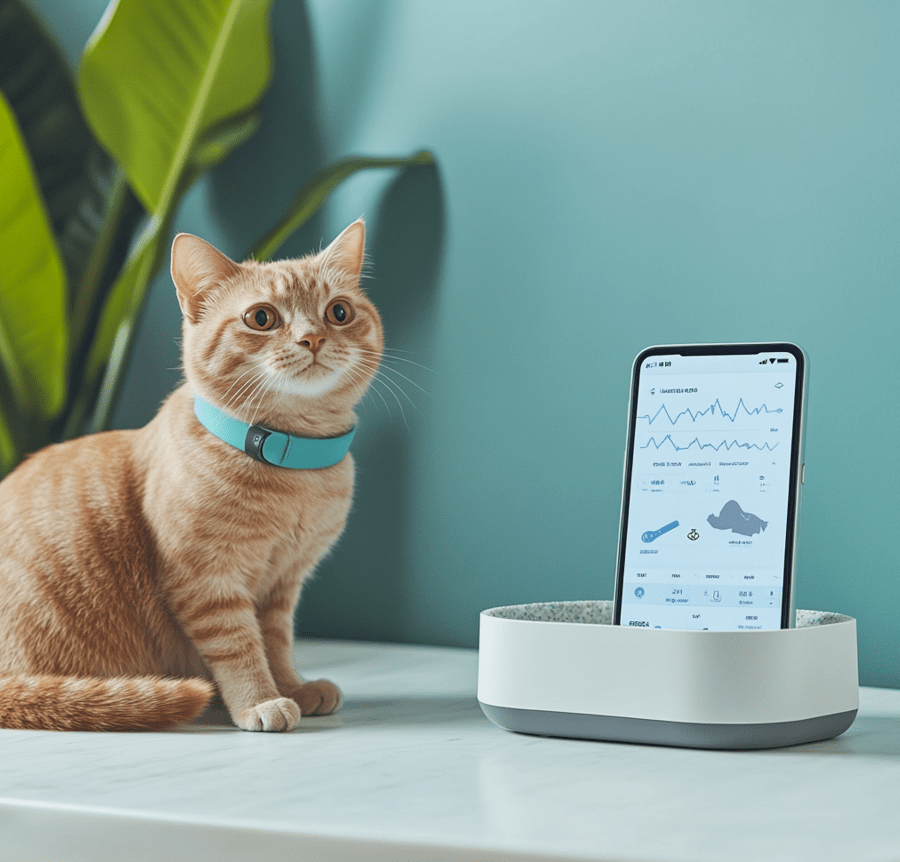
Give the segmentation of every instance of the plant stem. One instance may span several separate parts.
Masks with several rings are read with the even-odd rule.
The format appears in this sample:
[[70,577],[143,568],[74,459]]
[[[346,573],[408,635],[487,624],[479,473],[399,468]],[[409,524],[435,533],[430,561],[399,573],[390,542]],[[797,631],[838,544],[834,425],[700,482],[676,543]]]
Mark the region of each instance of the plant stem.
[[136,226],[144,212],[120,168],[116,167],[104,211],[103,222],[73,301],[71,312],[71,335],[66,408],[54,425],[52,439],[59,440],[71,439],[85,433],[85,426],[93,409],[91,401],[86,399],[84,376],[88,358],[103,308],[121,270]]
[[283,220],[258,241],[250,253],[255,259],[262,262],[270,260],[287,239],[316,212],[332,191],[351,175],[361,170],[376,168],[391,168],[434,164],[434,157],[430,152],[422,150],[410,157],[392,158],[368,157],[348,157],[332,164],[321,170],[307,183],[296,197]]
[[103,216],[103,225],[98,233],[96,242],[87,263],[83,276],[73,297],[71,312],[70,349],[70,368],[79,364],[76,360],[82,356],[89,338],[88,330],[95,317],[103,287],[102,282],[118,231],[118,227],[128,202],[129,190],[127,179],[120,169],[116,168],[112,185]]
[[[29,449],[28,444],[29,435],[25,424],[25,416],[19,409],[8,409],[2,414],[8,436],[4,434],[6,446],[2,447],[4,451],[0,452],[0,476],[8,468],[14,466]],[[13,408],[17,404],[5,374],[0,368],[0,404]],[[5,450],[11,446],[11,453]]]
[[[97,355],[88,352],[80,385],[73,407],[73,423],[77,422],[79,433],[96,433],[107,429],[123,383],[124,375],[134,347],[134,338],[149,282],[160,269],[165,255],[165,243],[177,208],[171,207],[164,221],[152,217],[145,227],[110,292],[110,301],[114,303],[125,287],[126,299],[112,342]],[[104,323],[101,318],[98,327],[97,339]],[[91,344],[92,350],[96,350],[97,344]]]

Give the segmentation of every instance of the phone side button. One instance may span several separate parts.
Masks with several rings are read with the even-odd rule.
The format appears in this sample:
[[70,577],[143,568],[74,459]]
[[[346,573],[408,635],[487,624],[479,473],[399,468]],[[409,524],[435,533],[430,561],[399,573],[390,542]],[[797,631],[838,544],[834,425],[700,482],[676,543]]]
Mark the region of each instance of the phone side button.
[[800,481],[801,485],[805,484],[805,462],[801,464]]

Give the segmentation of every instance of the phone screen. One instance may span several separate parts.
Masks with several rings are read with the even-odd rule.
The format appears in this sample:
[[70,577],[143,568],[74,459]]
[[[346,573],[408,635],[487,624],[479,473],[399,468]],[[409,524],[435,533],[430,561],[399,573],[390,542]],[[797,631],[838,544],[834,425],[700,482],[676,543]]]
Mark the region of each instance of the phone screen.
[[801,449],[805,356],[797,345],[782,343],[745,345],[696,345],[648,348],[638,356],[633,373],[616,590],[615,623],[649,628],[731,630],[777,629],[791,625],[791,582],[799,488],[802,477]]

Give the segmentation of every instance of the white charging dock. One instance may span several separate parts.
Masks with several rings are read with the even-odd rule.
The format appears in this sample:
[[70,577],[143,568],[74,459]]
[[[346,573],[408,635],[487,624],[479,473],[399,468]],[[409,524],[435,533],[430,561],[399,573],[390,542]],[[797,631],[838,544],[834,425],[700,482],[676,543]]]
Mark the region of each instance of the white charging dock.
[[540,735],[718,749],[752,749],[773,748],[827,739],[842,733],[853,723],[859,706],[856,631],[854,618],[826,612],[797,611],[796,628],[773,631],[732,632],[641,629],[611,625],[612,601],[586,601],[520,605],[489,609],[481,613],[479,655],[478,700],[488,719],[506,730]]

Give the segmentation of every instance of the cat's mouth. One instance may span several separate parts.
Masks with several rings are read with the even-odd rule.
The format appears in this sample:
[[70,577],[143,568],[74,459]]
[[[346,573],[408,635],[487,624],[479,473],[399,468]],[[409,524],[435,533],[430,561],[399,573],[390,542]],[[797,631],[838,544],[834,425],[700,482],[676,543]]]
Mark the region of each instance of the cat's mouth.
[[323,363],[318,358],[314,358],[300,367],[295,366],[289,369],[282,369],[278,386],[282,393],[310,397],[319,397],[328,393],[339,383],[343,376],[343,370]]
[[312,361],[299,371],[302,374],[319,372],[317,373],[331,373],[334,369],[317,360],[317,358],[313,357]]

